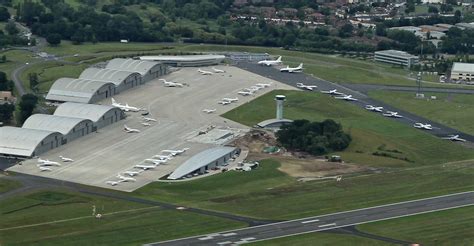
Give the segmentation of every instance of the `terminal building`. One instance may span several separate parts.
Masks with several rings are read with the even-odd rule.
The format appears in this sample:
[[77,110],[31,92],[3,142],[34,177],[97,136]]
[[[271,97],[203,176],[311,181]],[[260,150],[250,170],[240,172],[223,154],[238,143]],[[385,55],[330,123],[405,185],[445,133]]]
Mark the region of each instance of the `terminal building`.
[[470,63],[463,63],[455,62],[452,67],[450,77],[451,75],[451,80],[458,80],[473,81],[474,79],[474,64]]
[[168,179],[175,180],[193,176],[206,173],[207,171],[218,167],[219,166],[224,166],[235,155],[240,153],[240,149],[232,147],[222,146],[224,147],[216,147],[209,149],[203,151],[195,155],[182,164],[173,172],[168,176]]
[[36,114],[29,117],[25,122],[21,128],[15,127],[0,127],[0,156],[8,157],[27,158],[41,154],[65,144],[73,140],[86,135],[99,129],[125,118],[125,114],[118,108],[102,105],[86,104],[66,102],[60,105],[56,110],[54,115]]
[[148,61],[144,61],[129,59],[117,58],[109,61],[104,68],[97,68],[93,67],[85,69],[81,74],[78,79],[72,78],[61,78],[55,81],[45,98],[50,101],[59,102],[93,103],[108,98],[125,90],[138,86],[168,73],[167,66],[161,63]]
[[153,61],[162,63],[170,66],[177,67],[193,67],[206,66],[217,65],[221,63],[225,59],[225,55],[187,55],[169,56],[165,56],[159,55],[161,56],[141,56],[139,60],[148,61]]
[[394,50],[385,50],[383,51],[376,51],[374,56],[374,60],[378,62],[388,63],[390,64],[397,65],[409,68],[414,65],[420,64],[419,63],[419,57],[417,56],[412,55],[406,52]]

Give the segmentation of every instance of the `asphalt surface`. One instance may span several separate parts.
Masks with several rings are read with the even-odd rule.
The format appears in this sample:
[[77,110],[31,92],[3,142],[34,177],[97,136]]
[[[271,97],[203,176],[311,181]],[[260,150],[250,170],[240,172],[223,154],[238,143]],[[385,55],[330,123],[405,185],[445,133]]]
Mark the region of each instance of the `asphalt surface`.
[[162,242],[147,244],[145,245],[166,245],[173,246],[196,245],[235,245],[289,236],[321,231],[326,231],[365,223],[431,212],[449,209],[474,205],[474,191],[411,201],[386,205],[344,212],[306,218],[283,222],[272,223],[270,224],[204,235]]
[[[386,91],[392,91],[413,92],[417,92],[417,87],[413,86],[397,86],[387,85],[365,84],[344,84],[342,85],[353,90],[356,90],[365,94],[366,94],[370,91],[375,91],[379,90]],[[422,87],[420,92],[425,93],[429,92],[434,93],[439,93],[462,94],[474,94],[474,86],[472,86],[472,89],[464,89],[450,88],[428,87]]]
[[[385,111],[397,111],[403,118],[390,118],[392,119],[411,126],[417,122],[433,125],[433,130],[425,131],[438,137],[446,137],[449,135],[458,135],[462,138],[468,141],[468,145],[472,146],[474,142],[474,136],[454,129],[419,116],[397,108],[374,99],[368,97],[366,93],[370,88],[375,89],[382,89],[386,87],[395,89],[395,88],[408,90],[408,88],[398,86],[398,87],[370,85],[354,85],[348,86],[331,82],[302,73],[284,73],[273,67],[262,66],[254,63],[240,62],[236,66],[246,70],[277,81],[296,87],[296,83],[302,83],[306,85],[318,85],[317,91],[321,90],[325,91],[334,89],[345,94],[349,94],[358,99],[358,101],[346,101],[363,108],[367,105],[382,106]],[[471,93],[470,90],[455,89],[431,88],[431,90],[436,90],[436,92],[461,93]],[[410,89],[416,89],[416,87]]]

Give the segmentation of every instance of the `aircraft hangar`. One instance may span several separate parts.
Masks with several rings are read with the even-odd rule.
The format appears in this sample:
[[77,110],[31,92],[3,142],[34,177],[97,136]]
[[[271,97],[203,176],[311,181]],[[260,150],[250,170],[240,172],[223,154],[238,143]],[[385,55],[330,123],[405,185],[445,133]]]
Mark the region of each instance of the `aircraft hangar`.
[[44,153],[90,133],[95,132],[99,129],[114,123],[125,118],[124,114],[120,109],[110,106],[67,102],[60,105],[56,110],[54,115],[38,114],[34,114],[27,119],[21,128],[15,127],[0,127],[0,156],[25,157],[30,157]]
[[94,103],[103,99],[108,98],[123,91],[145,83],[158,77],[164,75],[168,72],[167,66],[158,62],[129,59],[117,58],[109,61],[104,68],[91,67],[84,70],[81,74],[78,79],[70,78],[61,78],[55,81],[47,95],[46,99],[50,101],[59,102]]
[[213,55],[207,54],[209,55],[191,55],[169,56],[162,55],[156,56],[141,56],[139,60],[148,61],[156,61],[175,67],[195,67],[206,66],[217,65],[221,63],[225,59],[225,55]]

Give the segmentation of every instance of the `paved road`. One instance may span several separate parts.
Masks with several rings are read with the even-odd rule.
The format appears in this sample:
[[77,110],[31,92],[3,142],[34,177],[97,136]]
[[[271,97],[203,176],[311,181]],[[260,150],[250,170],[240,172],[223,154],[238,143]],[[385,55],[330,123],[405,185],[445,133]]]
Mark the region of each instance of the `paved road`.
[[[366,94],[370,91],[378,90],[387,91],[392,91],[413,92],[417,92],[417,87],[411,86],[395,86],[387,85],[367,84],[341,84],[348,88],[362,92]],[[474,86],[472,86],[472,89],[450,88],[444,88],[426,87],[422,87],[422,93],[430,92],[435,93],[440,93],[463,94],[474,94]]]
[[[407,124],[411,126],[417,122],[427,123],[433,125],[433,130],[426,132],[439,137],[445,137],[452,134],[458,135],[463,138],[469,141],[468,146],[474,146],[474,136],[467,134],[419,116],[396,108],[392,106],[368,97],[366,93],[368,89],[361,90],[361,86],[353,86],[349,87],[320,79],[303,73],[283,73],[273,67],[261,66],[254,63],[241,62],[235,65],[241,68],[252,72],[296,87],[296,83],[302,83],[306,85],[317,85],[319,90],[329,90],[336,89],[340,92],[353,95],[359,101],[352,101],[348,102],[364,108],[368,104],[379,106],[383,106],[385,110],[398,112],[404,118],[390,118],[392,119]],[[437,92],[465,92],[470,90],[454,89],[440,89],[439,87]]]
[[320,231],[324,231],[377,221],[443,210],[474,205],[474,191],[411,201],[368,208],[307,218],[252,227],[186,238],[162,242],[146,244],[149,245],[162,245],[173,246],[196,245],[234,245],[283,237]]

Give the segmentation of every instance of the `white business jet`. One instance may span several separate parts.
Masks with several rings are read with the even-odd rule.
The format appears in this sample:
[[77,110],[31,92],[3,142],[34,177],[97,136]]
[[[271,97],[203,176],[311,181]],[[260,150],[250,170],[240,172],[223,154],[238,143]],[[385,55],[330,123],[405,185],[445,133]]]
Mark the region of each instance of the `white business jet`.
[[158,159],[146,159],[143,161],[150,163],[155,164],[153,165],[158,165],[163,164],[167,162],[167,160],[161,159],[162,160]]
[[402,118],[404,116],[399,115],[398,112],[391,111],[387,111],[387,112],[382,114],[383,116],[390,117],[398,118]]
[[413,125],[415,128],[427,130],[432,130],[433,128],[431,124],[425,124],[418,122]]
[[259,65],[263,65],[267,66],[278,65],[282,63],[282,57],[280,56],[275,60],[263,60],[258,62]]
[[216,110],[217,109],[203,109],[202,111],[208,114],[214,113]]
[[74,160],[70,158],[66,158],[66,157],[60,155],[59,158],[64,162],[73,162]]
[[38,166],[61,166],[61,164],[57,162],[48,160],[49,159],[44,160],[44,159],[39,158],[37,162],[41,164],[38,164]]
[[124,131],[128,133],[140,133],[140,130],[136,129],[130,128],[126,125],[124,125]]
[[151,122],[157,122],[157,120],[156,119],[143,116],[142,115],[142,119],[147,122],[153,121]]
[[307,90],[312,91],[316,88],[318,87],[315,85],[306,85],[302,83],[298,83],[295,85],[299,88],[301,88]]
[[124,176],[120,174],[118,174],[117,177],[118,178],[123,182],[135,182],[136,180],[135,178]]
[[149,165],[137,164],[139,165],[135,165],[134,168],[146,170],[152,169],[156,168],[156,165]]
[[149,127],[147,126],[151,126],[151,124],[147,122],[142,122],[141,124],[144,126]]
[[213,72],[207,71],[200,69],[196,70],[202,75],[213,75]]
[[324,94],[335,95],[344,95],[344,93],[338,92],[337,89],[333,89],[333,90],[326,91],[322,91],[320,92]]
[[286,68],[282,68],[281,67],[280,72],[286,72],[290,73],[299,72],[303,71],[303,63],[299,64],[299,66],[292,68],[288,66]]
[[107,181],[106,184],[108,184],[112,186],[115,186],[119,184],[121,182],[119,181]]
[[253,94],[254,93],[250,91],[246,91],[242,90],[243,91],[238,91],[237,94],[244,96],[248,96]]
[[379,112],[383,112],[383,107],[378,107],[371,105],[366,105],[365,108],[366,109],[370,111]]
[[212,67],[212,69],[214,72],[215,73],[225,73],[226,71],[219,69],[218,69],[214,67]]
[[162,161],[166,161],[171,160],[173,156],[171,155],[155,155],[151,158],[160,160]]
[[355,98],[354,99],[352,95],[340,95],[342,96],[337,96],[333,98],[340,100],[353,101],[357,101],[359,100]]
[[111,99],[112,103],[112,106],[117,107],[124,111],[129,112],[129,111],[133,112],[137,112],[141,110],[141,109],[136,107],[130,106],[126,103],[125,105],[124,105],[120,103],[116,102],[117,101],[113,98]]
[[273,84],[271,83],[257,83],[256,86],[259,86],[264,88],[269,87]]
[[52,169],[48,167],[39,166],[39,169],[41,172],[46,171],[52,171]]
[[133,177],[134,176],[136,176],[142,172],[143,171],[127,171],[123,172],[123,174]]
[[168,81],[164,79],[160,79],[158,80],[162,81],[165,87],[182,87],[185,86],[181,83],[174,82]]
[[222,101],[227,101],[231,103],[233,102],[237,102],[239,100],[236,96],[235,98],[222,98]]
[[184,149],[172,150],[163,150],[161,151],[165,153],[169,153],[173,156],[179,155],[187,151],[188,150],[190,149],[188,148],[182,148]]
[[231,102],[229,101],[219,101],[218,104],[225,105],[231,104]]
[[460,138],[459,135],[448,135],[448,137],[444,137],[441,139],[444,139],[454,141],[466,142],[467,140]]

